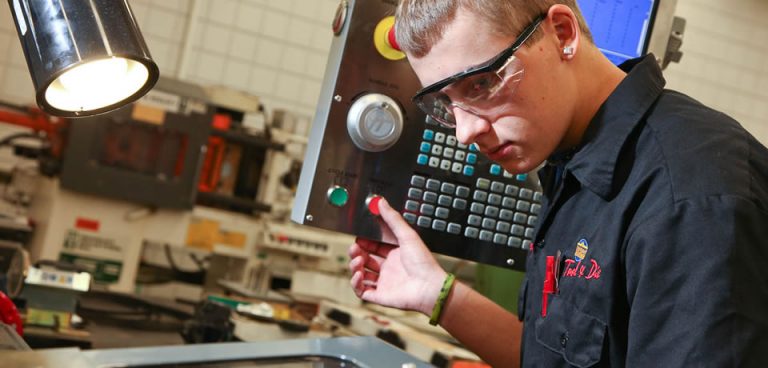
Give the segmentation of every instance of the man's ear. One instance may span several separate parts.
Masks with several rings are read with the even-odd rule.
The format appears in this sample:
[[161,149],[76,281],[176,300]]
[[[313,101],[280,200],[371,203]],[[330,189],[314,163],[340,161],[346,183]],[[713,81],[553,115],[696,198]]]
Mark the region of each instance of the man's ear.
[[555,4],[548,11],[548,18],[554,30],[557,37],[560,50],[561,59],[566,60],[572,60],[575,56],[579,49],[581,33],[578,20],[575,14],[571,8],[562,4]]

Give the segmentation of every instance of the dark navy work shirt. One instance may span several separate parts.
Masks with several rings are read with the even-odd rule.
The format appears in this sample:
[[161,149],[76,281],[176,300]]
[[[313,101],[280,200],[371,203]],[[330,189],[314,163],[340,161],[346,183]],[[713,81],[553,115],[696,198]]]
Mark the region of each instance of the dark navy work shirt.
[[[580,148],[566,159],[553,160],[540,174],[545,191],[545,202],[520,299],[521,318],[524,322],[523,363],[525,367],[768,367],[768,213],[768,150],[732,119],[684,95],[664,89],[665,82],[654,58],[650,56],[621,65],[629,73],[600,109],[588,128]],[[542,298],[547,255],[557,259],[558,250],[562,256],[557,274],[558,292],[548,296],[546,316],[542,316]]]

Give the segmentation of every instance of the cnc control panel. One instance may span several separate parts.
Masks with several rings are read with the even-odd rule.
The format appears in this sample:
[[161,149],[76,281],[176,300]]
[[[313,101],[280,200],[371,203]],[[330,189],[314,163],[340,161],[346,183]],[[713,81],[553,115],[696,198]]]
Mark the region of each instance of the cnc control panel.
[[540,206],[541,196],[535,174],[512,175],[480,154],[475,146],[459,144],[452,130],[443,128],[430,120],[409,100],[421,86],[403,54],[397,50],[390,38],[396,1],[386,0],[341,1],[333,26],[336,36],[333,41],[317,112],[313,124],[292,216],[294,222],[382,241],[382,228],[375,214],[377,196],[385,197],[415,229],[434,252],[504,267],[523,268],[526,251],[530,246]]

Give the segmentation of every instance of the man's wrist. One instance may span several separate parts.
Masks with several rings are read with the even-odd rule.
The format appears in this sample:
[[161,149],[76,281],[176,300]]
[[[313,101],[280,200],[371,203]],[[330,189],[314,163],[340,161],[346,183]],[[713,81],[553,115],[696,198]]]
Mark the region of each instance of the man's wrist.
[[455,279],[455,275],[448,273],[445,278],[443,283],[442,283],[440,291],[435,301],[431,312],[430,317],[429,323],[432,325],[437,325],[439,322],[443,313],[444,308],[449,296],[452,291],[454,285]]

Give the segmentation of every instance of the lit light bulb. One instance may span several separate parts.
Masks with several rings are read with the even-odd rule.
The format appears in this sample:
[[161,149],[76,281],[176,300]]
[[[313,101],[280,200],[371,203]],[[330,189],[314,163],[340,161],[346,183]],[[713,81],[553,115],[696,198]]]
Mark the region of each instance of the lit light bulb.
[[144,86],[149,76],[147,68],[141,63],[124,58],[112,57],[112,58],[96,60],[79,65],[67,71],[58,77],[48,88],[45,97],[49,104],[58,109],[66,111],[86,111],[99,109],[119,102],[131,96]]

